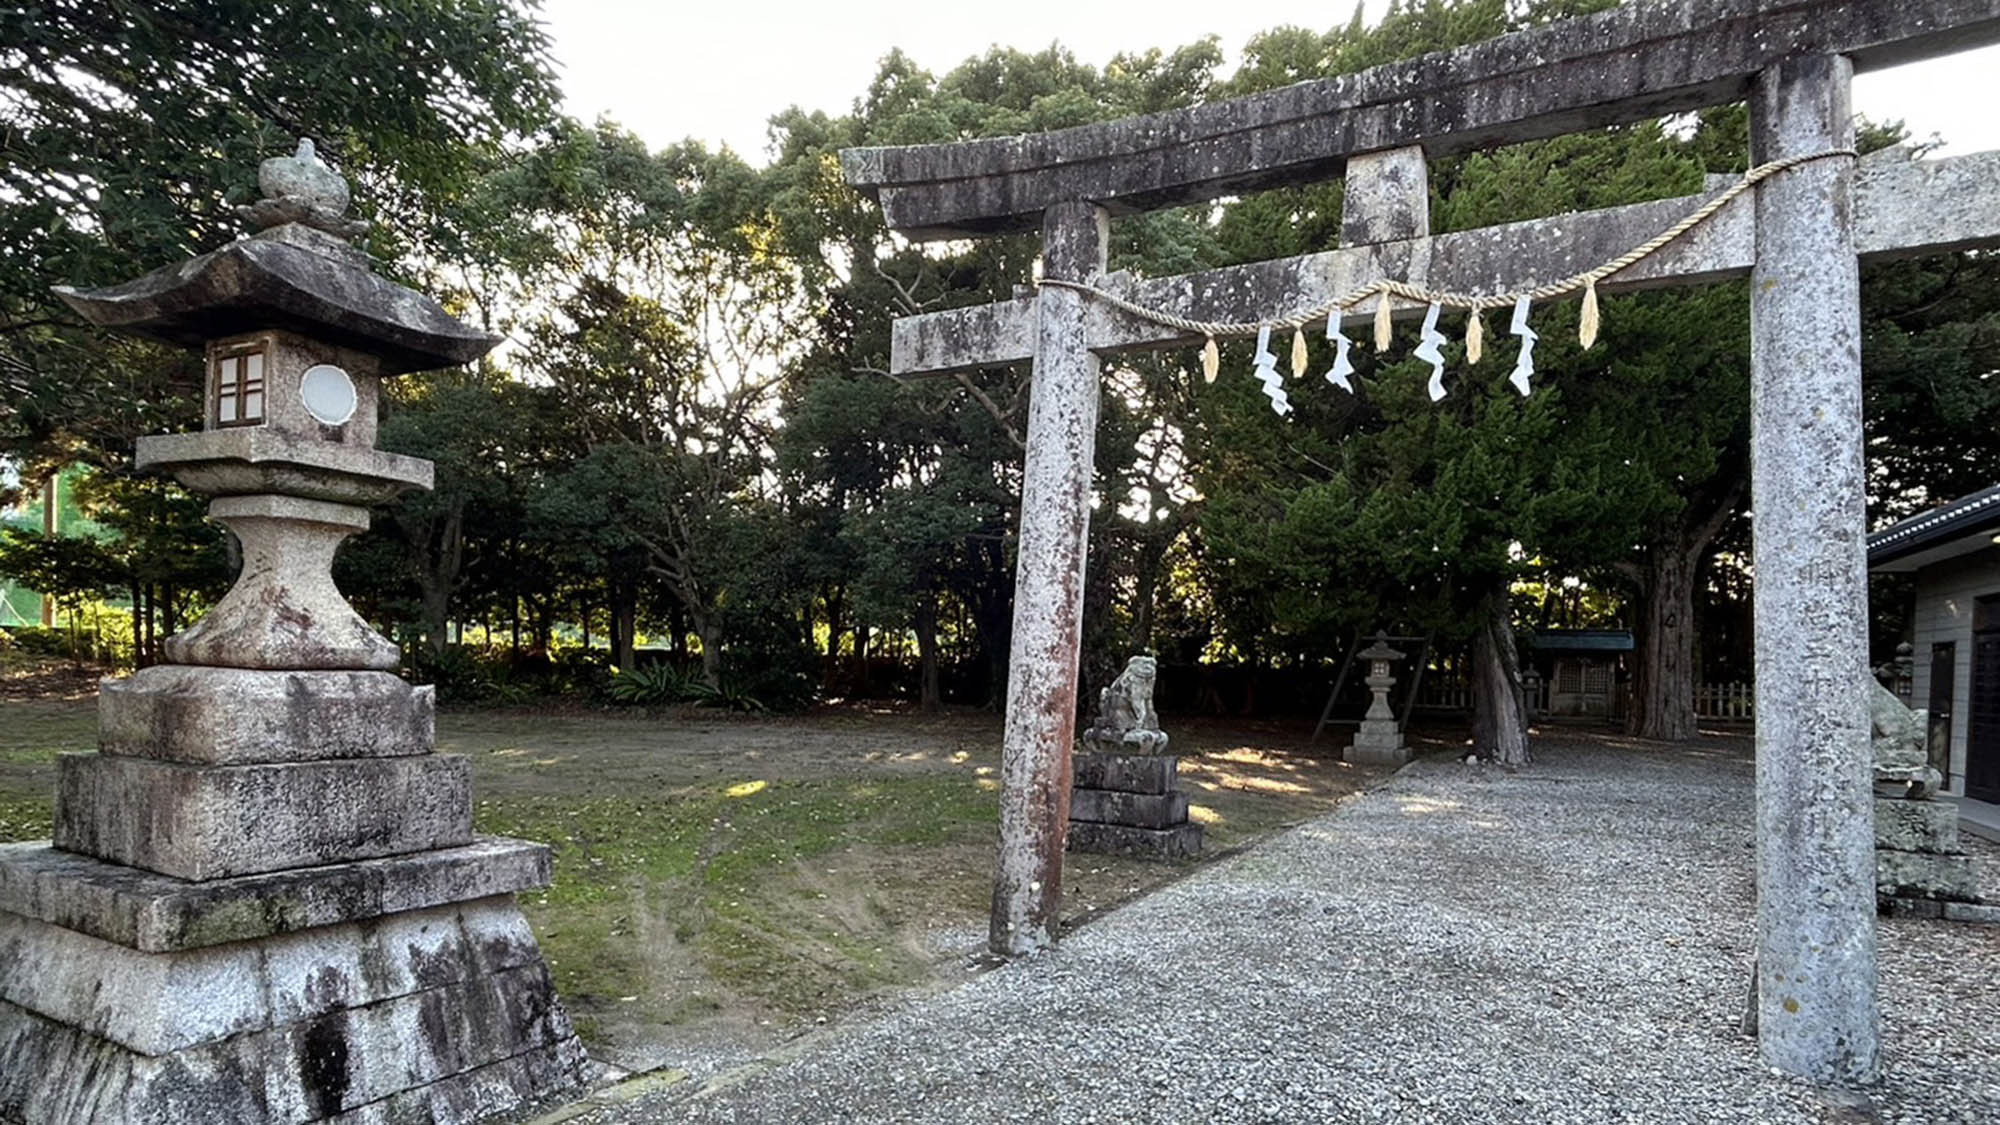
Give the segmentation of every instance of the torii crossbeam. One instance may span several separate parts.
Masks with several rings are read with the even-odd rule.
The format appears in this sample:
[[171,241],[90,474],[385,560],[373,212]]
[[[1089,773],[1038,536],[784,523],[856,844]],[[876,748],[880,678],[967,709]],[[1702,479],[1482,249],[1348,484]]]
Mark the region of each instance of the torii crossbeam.
[[[847,180],[880,201],[890,227],[920,240],[1043,229],[1043,277],[1092,285],[1200,320],[1254,320],[1316,303],[1381,277],[1476,293],[1528,289],[1608,258],[1670,224],[1701,200],[1671,200],[1430,237],[1425,159],[1748,99],[1755,162],[1852,148],[1851,74],[2000,41],[2000,0],[1649,0],[1450,51],[1239,99],[1035,136],[843,152]],[[1866,590],[1857,259],[2000,245],[2000,152],[1933,162],[1816,159],[1762,182],[1686,240],[1602,283],[1605,290],[1752,278],[1752,491],[1756,572],[1758,993],[1760,1048],[1769,1063],[1815,1081],[1869,1081],[1878,1069],[1872,764],[1866,696]],[[1021,953],[1050,942],[1059,912],[1100,355],[1181,344],[1188,336],[1117,311],[1071,287],[1045,286],[1033,297],[897,321],[891,371],[906,376],[1033,360],[1003,761],[1002,842],[990,937],[996,952]],[[1109,216],[1346,175],[1341,249],[1156,281],[1104,276]]]

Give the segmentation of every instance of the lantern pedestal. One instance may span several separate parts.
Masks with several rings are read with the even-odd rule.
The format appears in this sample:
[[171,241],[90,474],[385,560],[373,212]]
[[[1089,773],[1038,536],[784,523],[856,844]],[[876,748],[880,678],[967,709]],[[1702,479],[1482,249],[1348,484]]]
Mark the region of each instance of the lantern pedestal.
[[515,841],[481,840],[470,845],[387,859],[193,883],[34,844],[0,845],[0,1060],[0,1105],[11,1120],[103,1123],[313,1121],[361,1110],[380,1120],[473,1121],[579,1086],[587,1064],[512,894],[547,883],[547,849]]
[[514,894],[549,885],[551,856],[540,844],[474,837],[468,762],[434,752],[434,694],[395,677],[401,653],[346,603],[330,573],[340,542],[369,525],[368,507],[433,482],[430,462],[373,449],[382,377],[469,362],[498,342],[458,322],[428,298],[369,273],[366,258],[344,243],[346,187],[302,145],[298,157],[265,162],[260,215],[290,222],[120,287],[61,295],[94,323],[204,348],[208,366],[204,431],[140,439],[137,463],[214,498],[208,511],[241,541],[243,567],[232,590],[193,627],[165,641],[166,663],[102,687],[100,751],[59,760],[53,843],[0,846],[0,1123],[82,1125],[355,1121],[476,1122],[575,1093],[589,1067]]

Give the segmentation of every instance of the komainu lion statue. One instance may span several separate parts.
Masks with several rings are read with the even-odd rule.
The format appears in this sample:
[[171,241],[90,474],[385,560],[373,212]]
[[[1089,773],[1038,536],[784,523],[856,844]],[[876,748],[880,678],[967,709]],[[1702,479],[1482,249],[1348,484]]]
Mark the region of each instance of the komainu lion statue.
[[1118,677],[1100,692],[1097,714],[1094,724],[1084,732],[1083,739],[1090,748],[1101,752],[1131,754],[1158,754],[1166,749],[1169,737],[1159,726],[1153,698],[1158,666],[1152,656],[1133,656]]

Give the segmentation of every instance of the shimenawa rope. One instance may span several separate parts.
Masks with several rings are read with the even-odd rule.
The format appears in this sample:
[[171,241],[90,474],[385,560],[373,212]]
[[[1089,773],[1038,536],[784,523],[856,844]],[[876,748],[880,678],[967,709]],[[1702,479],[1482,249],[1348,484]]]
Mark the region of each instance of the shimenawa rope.
[[1215,340],[1251,336],[1274,327],[1294,328],[1294,373],[1302,374],[1303,326],[1349,309],[1371,296],[1379,297],[1374,326],[1378,350],[1386,350],[1390,342],[1391,298],[1471,311],[1467,333],[1468,361],[1478,362],[1484,344],[1479,314],[1485,310],[1513,306],[1524,298],[1535,303],[1581,290],[1585,293],[1578,337],[1586,348],[1594,343],[1598,325],[1596,284],[1649,257],[1710,218],[1744,192],[1771,176],[1809,162],[1836,157],[1857,157],[1854,149],[1838,149],[1794,156],[1761,164],[1745,173],[1741,179],[1650,240],[1597,267],[1521,293],[1475,294],[1431,290],[1391,279],[1378,279],[1316,306],[1264,321],[1240,322],[1202,321],[1135,302],[1089,283],[1044,277],[1038,284],[1081,291],[1135,317],[1207,339],[1203,363],[1213,379]]

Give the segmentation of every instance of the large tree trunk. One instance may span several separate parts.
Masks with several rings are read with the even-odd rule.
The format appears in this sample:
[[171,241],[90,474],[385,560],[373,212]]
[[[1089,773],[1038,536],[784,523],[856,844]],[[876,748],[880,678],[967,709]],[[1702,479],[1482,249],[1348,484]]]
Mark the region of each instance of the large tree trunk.
[[614,578],[608,590],[609,641],[613,666],[628,670],[636,665],[636,640],[637,592],[634,583],[621,578]]
[[915,617],[915,626],[920,657],[920,710],[931,714],[941,710],[941,691],[937,631],[938,619],[936,595],[928,592],[920,596]]
[[1526,706],[1506,591],[1502,589],[1492,595],[1473,643],[1474,747],[1480,758],[1508,767],[1524,766],[1531,760]]
[[1678,742],[1694,738],[1698,732],[1694,706],[1694,649],[1695,637],[1693,595],[1697,558],[1677,549],[1655,550],[1649,580],[1644,591],[1643,620],[1633,673],[1631,701],[1626,718],[1626,730],[1636,737]]

